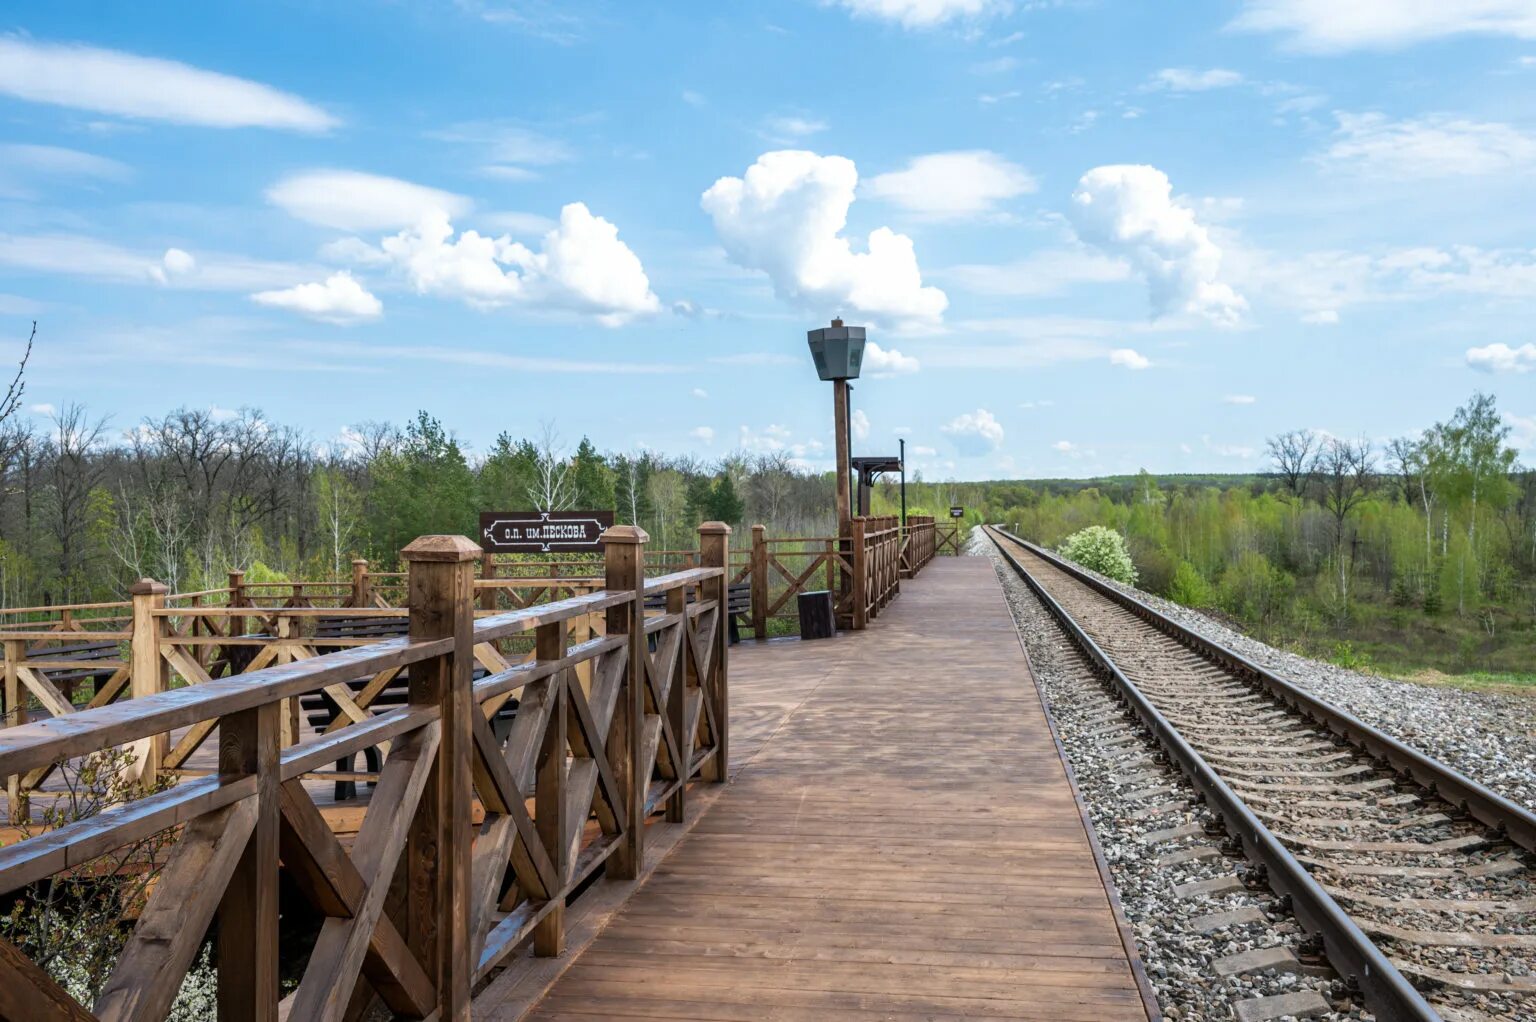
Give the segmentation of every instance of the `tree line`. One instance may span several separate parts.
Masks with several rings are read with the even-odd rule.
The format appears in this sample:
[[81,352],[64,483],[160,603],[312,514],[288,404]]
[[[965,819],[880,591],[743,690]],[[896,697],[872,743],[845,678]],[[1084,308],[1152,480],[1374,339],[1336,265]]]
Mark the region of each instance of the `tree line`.
[[1528,672],[1531,635],[1536,632],[1536,472],[1520,465],[1493,396],[1477,394],[1446,418],[1418,434],[1376,442],[1301,429],[1280,433],[1266,442],[1271,471],[1260,475],[1183,482],[1150,476],[1033,490],[1001,514],[1034,539],[1054,546],[1086,525],[1106,525],[1124,534],[1144,588],[1187,604],[1220,609],[1271,637],[1365,638],[1391,657],[1393,641],[1407,651],[1439,633],[1453,646],[1444,662],[1465,667],[1502,656],[1513,666],[1523,654]]

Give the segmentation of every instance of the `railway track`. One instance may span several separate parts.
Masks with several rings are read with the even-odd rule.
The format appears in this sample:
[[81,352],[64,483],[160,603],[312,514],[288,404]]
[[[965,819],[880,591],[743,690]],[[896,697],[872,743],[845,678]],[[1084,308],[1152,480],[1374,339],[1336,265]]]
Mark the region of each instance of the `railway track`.
[[1076,567],[999,529],[988,528],[990,538],[1127,707],[1225,825],[1231,852],[1241,852],[1320,945],[1321,952],[1378,1019],[1477,1021],[1485,1019],[1536,1019],[1536,815],[1312,696]]

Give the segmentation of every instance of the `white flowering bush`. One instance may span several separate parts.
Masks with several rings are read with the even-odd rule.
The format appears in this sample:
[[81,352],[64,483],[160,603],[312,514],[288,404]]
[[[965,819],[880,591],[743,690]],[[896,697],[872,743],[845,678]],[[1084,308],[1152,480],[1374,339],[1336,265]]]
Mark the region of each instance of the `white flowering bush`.
[[1058,551],[1069,560],[1122,583],[1132,585],[1137,581],[1138,573],[1127,547],[1125,539],[1121,534],[1107,527],[1095,525],[1083,529],[1067,538]]

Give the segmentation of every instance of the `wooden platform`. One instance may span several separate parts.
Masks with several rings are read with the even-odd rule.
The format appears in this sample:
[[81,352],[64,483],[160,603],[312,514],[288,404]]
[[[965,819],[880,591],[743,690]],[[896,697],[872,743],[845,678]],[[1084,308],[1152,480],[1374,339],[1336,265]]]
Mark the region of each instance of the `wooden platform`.
[[475,1017],[500,1022],[516,1019],[910,1019],[1147,1020],[1148,1009],[1080,812],[989,560],[945,557],[930,566],[867,632],[818,642],[745,644],[732,650],[733,781],[693,814],[693,827],[657,854],[650,877],[625,901],[589,923],[591,939],[536,976],[505,987],[494,983],[476,999]]

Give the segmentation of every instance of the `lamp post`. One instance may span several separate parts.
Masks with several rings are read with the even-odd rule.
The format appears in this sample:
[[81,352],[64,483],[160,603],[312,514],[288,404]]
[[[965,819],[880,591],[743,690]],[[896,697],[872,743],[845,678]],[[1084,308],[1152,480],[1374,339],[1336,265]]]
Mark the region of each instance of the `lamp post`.
[[841,319],[832,319],[831,326],[808,331],[808,344],[820,379],[833,383],[835,452],[837,476],[837,495],[836,502],[839,544],[841,552],[840,591],[845,596],[851,592],[852,580],[846,565],[851,564],[851,520],[852,514],[849,392],[849,380],[859,378],[865,344],[865,328],[845,326]]
[[834,399],[834,431],[837,468],[837,515],[840,538],[849,536],[851,518],[850,441],[849,380],[859,378],[865,343],[865,328],[845,326],[841,319],[834,319],[829,327],[808,331],[808,342],[820,379],[832,382]]

